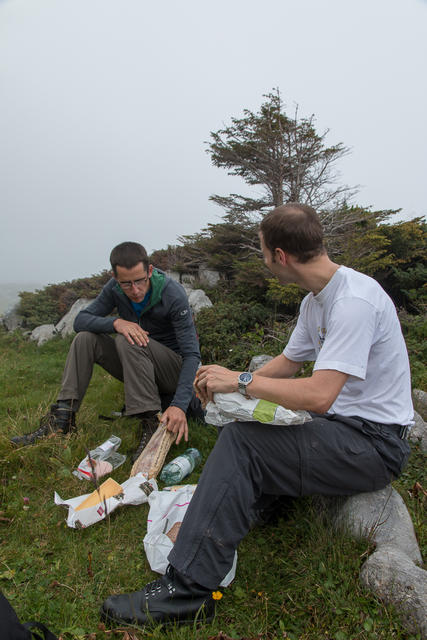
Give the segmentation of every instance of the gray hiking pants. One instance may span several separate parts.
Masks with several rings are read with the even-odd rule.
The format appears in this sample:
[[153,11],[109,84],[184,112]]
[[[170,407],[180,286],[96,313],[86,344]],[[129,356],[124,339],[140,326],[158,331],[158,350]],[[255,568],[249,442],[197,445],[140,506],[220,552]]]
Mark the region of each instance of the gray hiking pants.
[[85,394],[91,378],[94,364],[98,364],[114,377],[124,382],[126,416],[149,411],[159,411],[161,407],[160,394],[173,394],[176,389],[182,363],[181,356],[152,338],[146,347],[131,344],[119,333],[115,338],[107,334],[97,334],[90,332],[78,332],[72,343],[66,361],[58,400],[73,400],[73,409],[78,410]]
[[169,562],[181,573],[209,589],[215,589],[231,568],[235,550],[255,521],[255,514],[266,497],[282,495],[295,497],[316,494],[335,496],[374,491],[383,488],[400,473],[409,455],[408,442],[399,438],[398,427],[367,423],[358,418],[317,416],[310,422],[294,426],[274,426],[253,422],[230,423],[223,428],[202,472],[197,488],[183,520],[177,540],[169,556]]

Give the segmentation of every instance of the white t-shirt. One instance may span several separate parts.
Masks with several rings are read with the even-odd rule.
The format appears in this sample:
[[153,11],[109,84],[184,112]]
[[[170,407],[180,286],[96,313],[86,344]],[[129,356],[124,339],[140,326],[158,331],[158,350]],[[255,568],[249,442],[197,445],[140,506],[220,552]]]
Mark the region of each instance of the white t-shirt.
[[397,315],[393,302],[378,283],[373,279],[352,269],[341,266],[328,283],[317,295],[310,293],[302,301],[297,324],[283,353],[289,359],[296,362],[315,359],[314,370],[336,370],[350,375],[346,383],[328,412],[349,416],[359,416],[379,423],[404,425],[413,423],[413,408],[412,404],[409,362],[406,347]]

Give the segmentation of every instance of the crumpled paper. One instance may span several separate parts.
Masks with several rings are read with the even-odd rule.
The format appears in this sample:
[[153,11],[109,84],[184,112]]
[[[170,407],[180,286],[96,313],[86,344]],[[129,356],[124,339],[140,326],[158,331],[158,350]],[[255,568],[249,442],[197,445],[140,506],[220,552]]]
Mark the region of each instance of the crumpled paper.
[[122,492],[116,496],[111,497],[88,508],[76,511],[76,509],[85,499],[91,495],[90,493],[64,500],[55,491],[54,496],[55,504],[67,507],[68,511],[66,522],[70,528],[85,528],[102,520],[109,514],[111,514],[116,508],[129,505],[138,505],[148,502],[148,493],[154,490],[157,491],[158,485],[154,479],[148,480],[147,476],[139,472],[138,474],[121,483]]
[[215,393],[213,397],[215,402],[210,401],[206,407],[205,422],[216,426],[222,426],[225,424],[236,421],[244,422],[249,421],[257,421],[265,424],[278,425],[291,425],[302,424],[312,419],[308,412],[301,410],[290,410],[271,402],[255,398],[247,398],[238,392],[231,393]]

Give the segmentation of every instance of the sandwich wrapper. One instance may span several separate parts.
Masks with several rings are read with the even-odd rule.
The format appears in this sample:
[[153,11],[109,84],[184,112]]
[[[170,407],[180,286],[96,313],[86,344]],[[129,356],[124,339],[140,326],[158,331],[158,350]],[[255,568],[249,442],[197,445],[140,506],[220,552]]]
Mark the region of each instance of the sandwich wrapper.
[[64,500],[55,492],[54,497],[55,504],[67,507],[68,513],[66,521],[68,526],[72,528],[84,528],[103,520],[107,515],[112,513],[116,508],[128,505],[139,505],[147,502],[149,493],[158,489],[155,479],[148,480],[147,476],[141,472],[123,482],[119,484],[110,477],[95,490],[91,493]]
[[311,416],[307,411],[299,410],[291,410],[279,405],[265,400],[254,398],[247,398],[237,391],[230,393],[214,393],[213,401],[208,402],[206,407],[205,422],[212,425],[220,427],[228,423],[236,421],[257,421],[265,424],[276,425],[292,425],[301,424],[312,420]]

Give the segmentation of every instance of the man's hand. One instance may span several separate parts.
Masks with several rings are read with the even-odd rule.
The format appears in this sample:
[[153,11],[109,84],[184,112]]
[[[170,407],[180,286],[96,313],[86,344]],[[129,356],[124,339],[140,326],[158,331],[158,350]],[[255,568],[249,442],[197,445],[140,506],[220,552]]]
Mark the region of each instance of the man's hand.
[[143,329],[136,323],[117,318],[113,323],[114,328],[116,332],[123,335],[127,340],[130,344],[134,345],[135,343],[139,346],[147,346],[149,340],[148,336],[148,332]]
[[169,406],[161,416],[160,422],[166,424],[167,429],[177,435],[176,444],[179,444],[183,436],[186,443],[188,440],[188,427],[186,415],[184,411],[178,407],[174,406]]
[[194,388],[203,405],[209,401],[213,400],[213,394],[217,392],[228,393],[238,391],[238,377],[241,372],[235,372],[218,365],[206,365],[199,368],[197,371],[194,383]]

